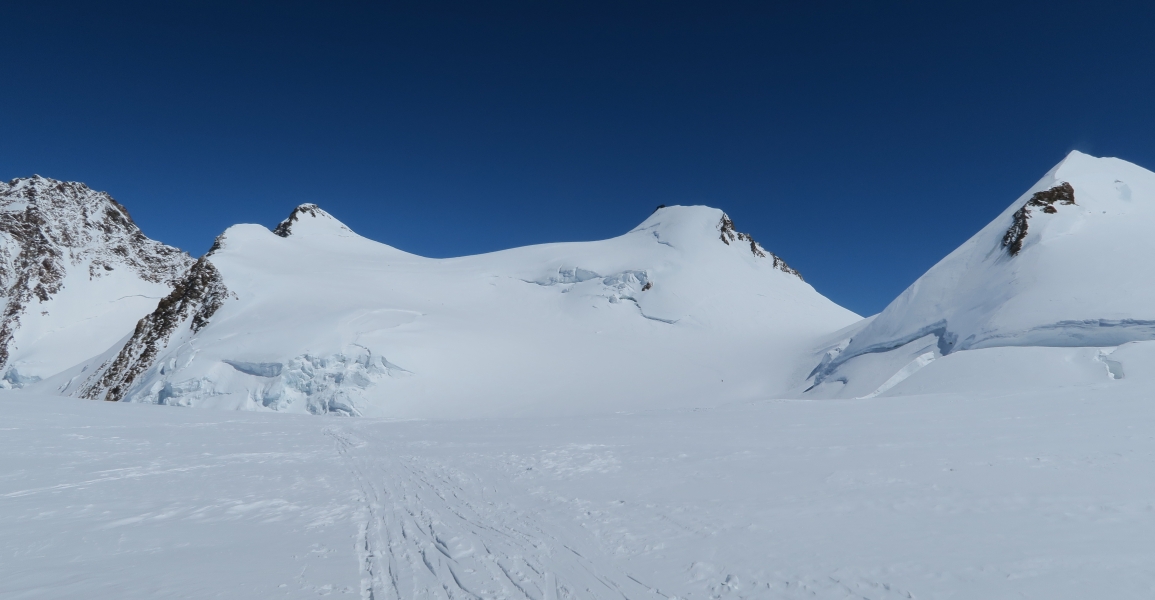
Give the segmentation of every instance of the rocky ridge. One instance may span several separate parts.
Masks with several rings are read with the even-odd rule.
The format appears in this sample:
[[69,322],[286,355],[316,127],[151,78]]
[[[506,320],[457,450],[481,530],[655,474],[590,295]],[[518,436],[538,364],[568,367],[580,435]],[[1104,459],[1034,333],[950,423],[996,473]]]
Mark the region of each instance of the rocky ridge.
[[1075,205],[1074,189],[1070,183],[1064,182],[1049,189],[1037,192],[1018,210],[1014,213],[1012,225],[1003,236],[1002,245],[1013,256],[1017,255],[1022,249],[1029,227],[1028,221],[1031,217],[1032,208],[1041,208],[1045,214],[1054,214],[1058,212],[1054,204],[1069,205]]
[[147,238],[136,225],[125,208],[106,193],[93,190],[84,184],[34,176],[0,183],[0,300],[4,306],[0,318],[0,369],[5,369],[9,360],[13,338],[26,314],[47,302],[62,290],[67,275],[78,270],[90,279],[99,279],[118,269],[126,269],[143,281],[173,285],[194,261],[191,257],[178,249]]
[[280,222],[273,232],[276,235],[286,238],[292,234],[292,227],[296,223],[304,216],[309,216],[313,218],[327,217],[328,216],[317,204],[310,203],[300,205],[293,210],[287,218]]
[[130,339],[111,360],[102,365],[86,382],[79,393],[80,397],[117,401],[122,399],[138,376],[153,365],[159,352],[165,348],[181,327],[186,324],[193,334],[202,329],[227,298],[229,293],[219,272],[206,255],[193,265],[182,279],[176,283],[172,292],[160,301],[155,311],[139,321]]
[[765,249],[748,234],[736,230],[733,222],[729,216],[724,213],[718,225],[721,241],[728,245],[732,242],[739,242],[748,243],[751,253],[760,258],[771,258],[774,268],[803,279],[800,272],[790,267],[785,261],[775,254]]

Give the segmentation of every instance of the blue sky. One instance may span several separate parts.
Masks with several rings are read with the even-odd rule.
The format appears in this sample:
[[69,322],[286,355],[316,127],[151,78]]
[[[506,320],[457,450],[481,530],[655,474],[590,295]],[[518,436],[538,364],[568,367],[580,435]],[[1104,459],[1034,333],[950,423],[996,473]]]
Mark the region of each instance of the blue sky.
[[85,182],[120,199],[148,235],[200,255],[228,225],[247,221],[273,226],[299,203],[315,201],[363,235],[425,256],[455,256],[542,242],[599,239],[622,234],[644,219],[659,204],[706,204],[725,209],[739,226],[796,267],[819,291],[862,315],[877,312],[915,278],[995,216],[1073,148],[1155,167],[1155,10],[1144,3],[924,3],[906,2],[718,3],[632,2],[422,3],[280,2],[9,3],[0,30],[0,178],[40,175]]

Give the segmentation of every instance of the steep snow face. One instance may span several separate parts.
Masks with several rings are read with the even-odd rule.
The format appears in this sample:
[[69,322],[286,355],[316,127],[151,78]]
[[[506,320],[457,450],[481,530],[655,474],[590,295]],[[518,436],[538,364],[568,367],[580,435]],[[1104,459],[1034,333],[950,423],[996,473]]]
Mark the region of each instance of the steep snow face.
[[151,311],[193,261],[186,253],[146,238],[121,205],[105,193],[95,191],[82,184],[37,177],[0,182],[0,300],[5,308],[0,323],[0,387],[20,386],[63,370],[104,350],[128,333],[140,317]]
[[909,376],[938,357],[964,350],[1008,346],[1074,347],[1114,346],[1133,341],[1155,339],[1155,272],[1144,259],[1155,254],[1155,238],[1149,234],[1155,223],[1155,174],[1125,161],[1073,152],[987,226],[923,275],[874,319],[841,342],[834,342],[813,374],[811,395],[858,396],[879,392],[894,377]]
[[[425,259],[360,237],[315,205],[303,205],[272,232],[258,225],[237,225],[226,231],[203,262],[217,273],[209,292],[187,299],[188,309],[159,311],[124,344],[41,385],[57,393],[140,402],[241,409],[409,417],[636,410],[649,407],[722,402],[771,394],[806,376],[808,351],[825,335],[860,319],[817,293],[782,261],[739,232],[721,211],[701,206],[661,208],[628,234],[600,242],[550,244],[453,259]],[[191,321],[207,301],[217,305],[198,325]],[[169,307],[186,306],[173,297]],[[170,328],[173,314],[183,320]]]

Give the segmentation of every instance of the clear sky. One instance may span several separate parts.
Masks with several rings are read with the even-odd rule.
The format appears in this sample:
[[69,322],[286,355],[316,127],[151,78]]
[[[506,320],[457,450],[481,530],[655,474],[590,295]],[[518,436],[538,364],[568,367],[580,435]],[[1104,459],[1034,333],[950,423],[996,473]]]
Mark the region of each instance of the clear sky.
[[864,316],[878,311],[925,270],[983,226],[1072,149],[1155,167],[1155,10],[1150,2],[559,2],[483,3],[281,2],[8,2],[0,13],[0,178],[43,176],[83,181],[125,203],[147,235],[200,255],[223,229],[238,221],[274,225],[301,202],[316,202],[361,234],[414,253],[442,258],[536,243],[613,237],[633,228],[659,204],[706,204],[725,209],[738,225],[799,270],[822,293]]

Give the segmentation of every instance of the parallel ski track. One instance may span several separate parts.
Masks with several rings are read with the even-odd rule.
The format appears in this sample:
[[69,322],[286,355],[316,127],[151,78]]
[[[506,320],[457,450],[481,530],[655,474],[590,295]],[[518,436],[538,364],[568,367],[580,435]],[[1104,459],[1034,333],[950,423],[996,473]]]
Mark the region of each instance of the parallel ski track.
[[347,431],[332,426],[324,432],[332,437],[356,484],[363,504],[358,513],[359,528],[356,545],[360,563],[361,593],[363,600],[456,599],[511,599],[544,600],[660,598],[667,596],[608,564],[596,564],[540,525],[536,519],[512,506],[487,498],[482,481],[423,458],[366,452],[368,444]]

